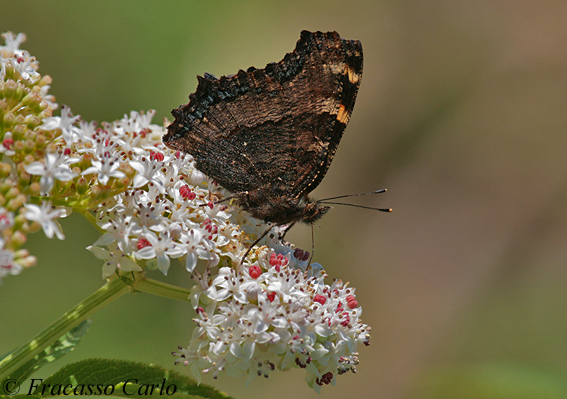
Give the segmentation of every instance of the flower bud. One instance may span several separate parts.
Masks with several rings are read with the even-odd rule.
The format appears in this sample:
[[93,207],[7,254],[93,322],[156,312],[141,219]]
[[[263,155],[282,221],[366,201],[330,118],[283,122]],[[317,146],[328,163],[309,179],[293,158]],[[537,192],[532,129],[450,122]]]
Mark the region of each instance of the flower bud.
[[35,256],[31,255],[23,258],[17,259],[16,258],[16,263],[20,264],[22,267],[26,268],[34,266],[37,264],[37,259]]
[[12,112],[6,112],[4,115],[3,120],[4,118],[4,128],[9,128],[13,126],[15,122],[15,117]]
[[20,230],[27,222],[27,220],[24,215],[25,211],[25,208],[21,208],[19,214],[15,216],[14,221],[13,229],[16,230]]
[[[13,135],[14,140],[25,140],[26,138],[26,133],[30,131],[23,124],[23,118],[18,117],[14,122],[15,124],[11,130]],[[21,118],[21,121],[17,120]]]
[[[49,104],[45,101],[41,101],[37,109],[41,112],[49,108]],[[41,119],[43,119],[42,117]]]
[[[13,80],[7,80],[4,86],[4,97],[7,99],[13,99],[15,96],[17,85],[17,83]],[[6,75],[8,75],[8,70],[12,68],[13,71],[13,67],[9,64],[7,65],[6,66]]]
[[14,97],[18,100],[21,101],[29,89],[26,88],[23,84],[19,83],[18,83],[16,87],[15,93]]
[[14,184],[15,182],[12,183],[12,184],[7,190],[4,195],[7,200],[10,200],[15,197],[19,194],[19,190]]
[[14,141],[13,146],[14,147],[12,147],[15,152],[20,153],[18,152],[23,152],[24,148],[24,142],[22,141]]
[[76,185],[76,189],[78,194],[83,195],[87,192],[89,187],[87,179],[85,177],[81,176],[77,181]]
[[41,187],[39,183],[40,182],[32,182],[29,186],[29,190],[31,195],[40,195],[41,191]]
[[45,135],[42,133],[38,133],[35,137],[35,148],[40,149],[44,148],[45,147],[46,139]]
[[[47,108],[46,106],[46,108],[42,110],[38,116],[41,120],[51,117],[53,113],[51,108]],[[43,109],[43,106],[42,107]]]
[[0,178],[5,178],[9,176],[11,171],[11,164],[7,163],[0,163]]
[[34,149],[35,145],[34,141],[30,139],[29,139],[24,142],[24,151],[27,153],[32,153],[30,152]]
[[42,87],[46,85],[48,85],[52,83],[52,79],[50,75],[44,75],[38,83],[38,86]]
[[13,79],[14,77],[14,73],[15,71],[13,66],[11,63],[7,63],[9,64],[6,64],[5,78],[7,81],[7,83],[12,82],[16,83],[15,82]]
[[5,207],[7,209],[11,211],[15,211],[22,207],[26,201],[26,199],[27,199],[25,195],[20,193],[15,197],[9,200]]
[[22,232],[20,231],[16,231],[12,234],[11,241],[12,245],[16,248],[21,246],[24,245],[27,240],[27,236]]
[[131,180],[127,177],[123,177],[115,180],[114,185],[115,188],[122,189],[128,186],[129,185]]
[[18,174],[18,182],[21,187],[26,187],[29,183],[29,181],[31,177],[31,175],[25,171],[24,171]]
[[[34,156],[30,154],[27,154],[24,158],[23,162],[26,164],[29,164],[35,161],[36,160]],[[18,143],[22,143],[22,147],[23,146],[23,142],[20,142]]]
[[89,153],[85,153],[81,158],[80,162],[78,164],[80,168],[84,170],[91,166],[91,162],[93,157],[93,155]]
[[[38,116],[34,115],[27,115],[24,122],[27,127],[31,130],[35,129],[38,126],[42,124],[42,121]],[[37,134],[36,137],[37,139]]]
[[124,162],[122,162],[119,167],[118,170],[121,171],[126,174],[126,175],[131,177],[132,175],[136,173],[136,171],[128,164]]
[[36,221],[34,221],[29,224],[28,230],[30,233],[34,233],[40,230],[42,227],[40,223]]
[[[24,115],[18,114],[15,119],[15,123],[18,125],[23,125],[24,123],[25,119]],[[21,127],[23,130],[23,126]]]
[[27,106],[32,109],[38,108],[41,101],[41,98],[37,93],[31,92],[30,93],[26,94],[22,100],[21,101],[23,105]]
[[94,200],[98,200],[100,198],[102,190],[102,188],[100,185],[96,184],[91,187],[91,196]]
[[12,179],[7,179],[1,182],[0,183],[0,193],[4,194],[5,195],[8,191],[15,183]]

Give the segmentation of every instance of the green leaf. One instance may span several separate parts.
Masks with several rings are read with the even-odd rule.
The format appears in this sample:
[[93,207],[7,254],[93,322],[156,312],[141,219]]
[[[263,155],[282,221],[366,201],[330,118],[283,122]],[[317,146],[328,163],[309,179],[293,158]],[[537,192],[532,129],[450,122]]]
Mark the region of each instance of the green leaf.
[[567,398],[567,380],[565,376],[519,365],[484,364],[472,366],[453,367],[449,369],[438,369],[427,373],[420,378],[420,382],[415,388],[411,397],[419,399],[506,399],[562,399]]
[[206,385],[199,385],[191,378],[155,365],[118,360],[102,359],[88,359],[67,365],[50,377],[36,386],[34,393],[43,397],[64,395],[64,388],[67,396],[72,389],[74,394],[83,395],[108,395],[132,398],[141,397],[158,396],[162,399],[166,396],[175,399],[185,399],[201,397],[216,399],[230,399],[230,397]]
[[34,372],[45,365],[54,361],[62,357],[73,350],[88,330],[91,324],[91,320],[86,320],[77,326],[64,335],[51,345],[46,348],[32,359],[26,363],[12,374],[9,378],[17,380],[21,384]]

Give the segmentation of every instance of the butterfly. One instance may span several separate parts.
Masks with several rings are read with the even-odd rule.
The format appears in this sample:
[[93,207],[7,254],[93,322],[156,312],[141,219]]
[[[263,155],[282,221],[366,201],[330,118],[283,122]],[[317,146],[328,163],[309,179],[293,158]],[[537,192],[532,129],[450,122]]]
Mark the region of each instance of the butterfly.
[[197,168],[231,192],[235,201],[253,216],[273,225],[290,227],[297,222],[312,224],[331,208],[309,198],[309,193],[319,185],[328,170],[352,113],[362,76],[363,62],[361,41],[341,39],[337,32],[315,32],[303,31],[293,52],[286,54],[281,62],[268,64],[263,70],[252,67],[235,74],[218,78],[205,72],[204,77],[198,76],[197,91],[189,96],[189,103],[172,111],[175,121],[169,125],[167,134],[163,138],[165,146],[193,155]]

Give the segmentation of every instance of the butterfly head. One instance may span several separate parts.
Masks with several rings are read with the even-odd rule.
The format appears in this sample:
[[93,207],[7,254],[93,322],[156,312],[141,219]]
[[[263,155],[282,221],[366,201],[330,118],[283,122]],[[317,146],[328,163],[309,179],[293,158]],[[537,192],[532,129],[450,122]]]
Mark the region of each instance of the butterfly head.
[[305,206],[302,217],[301,216],[301,221],[308,224],[312,224],[321,218],[324,214],[328,212],[331,208],[330,206],[325,206],[321,205],[317,202],[308,202]]

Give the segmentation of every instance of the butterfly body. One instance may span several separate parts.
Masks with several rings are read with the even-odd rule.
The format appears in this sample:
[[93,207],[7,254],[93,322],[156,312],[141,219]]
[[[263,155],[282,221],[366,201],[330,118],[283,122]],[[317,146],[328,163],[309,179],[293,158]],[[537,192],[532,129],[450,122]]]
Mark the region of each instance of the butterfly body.
[[312,32],[303,31],[294,51],[285,55],[281,62],[268,64],[264,69],[250,68],[246,71],[241,70],[235,75],[217,78],[209,74],[198,78],[199,82],[196,92],[189,97],[189,103],[171,112],[175,118],[163,140],[168,147],[191,154],[195,160],[197,168],[233,193],[238,204],[257,218],[279,225],[292,224],[298,221],[312,224],[330,208],[311,200],[308,195],[321,181],[328,170],[353,109],[362,74],[362,47],[359,41],[341,39],[336,32]]
[[308,224],[312,224],[326,213],[331,207],[318,205],[320,204],[315,201],[310,200],[307,196],[294,197],[288,196],[274,197],[269,194],[271,190],[262,188],[249,192],[236,193],[237,203],[250,212],[255,217],[264,221],[278,225],[284,225],[300,221]]

